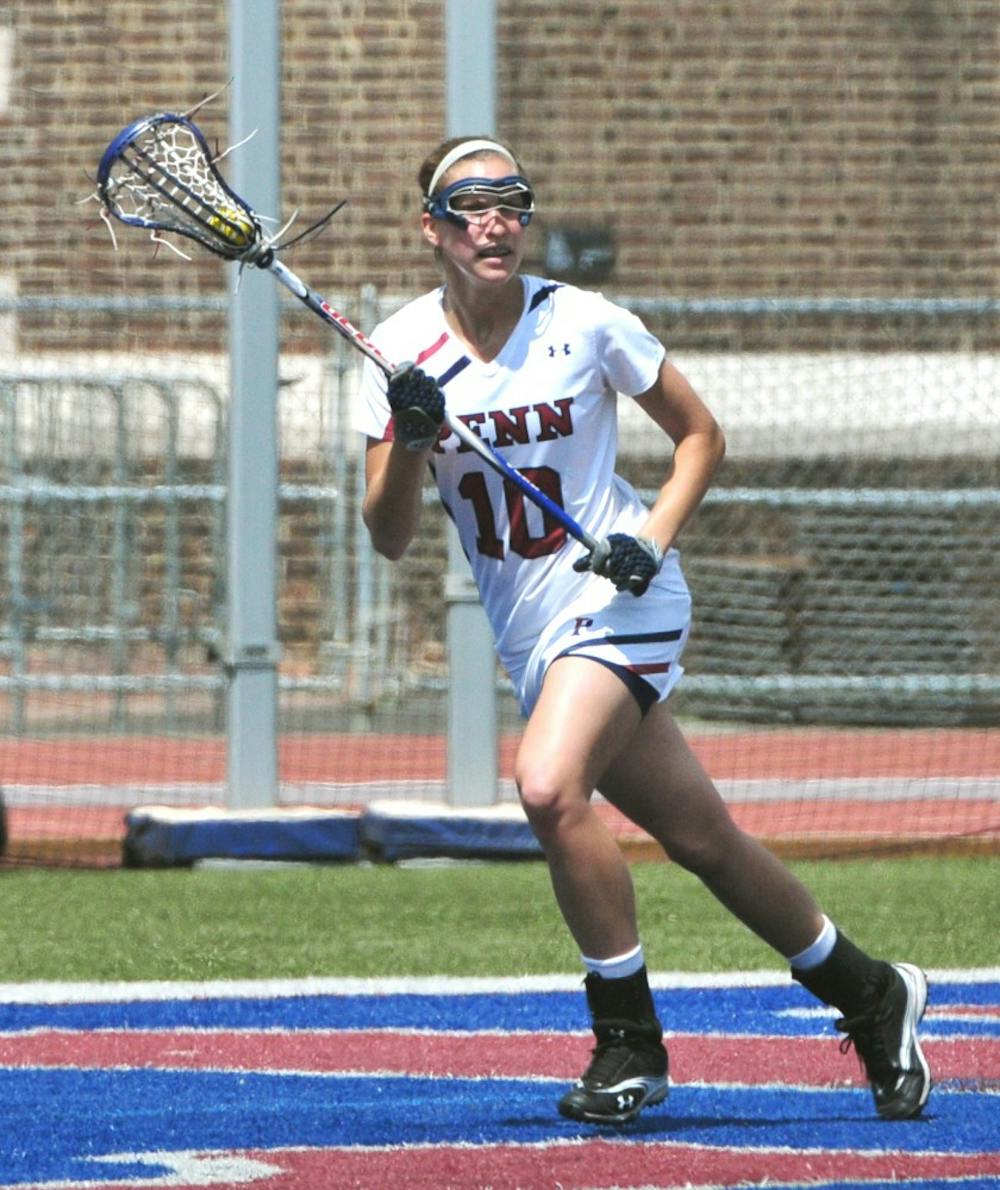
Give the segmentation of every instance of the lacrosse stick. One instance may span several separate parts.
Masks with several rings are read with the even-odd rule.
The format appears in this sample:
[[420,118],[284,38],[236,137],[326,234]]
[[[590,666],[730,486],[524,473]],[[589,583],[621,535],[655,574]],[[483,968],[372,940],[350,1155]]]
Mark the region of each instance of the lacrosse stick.
[[[224,182],[203,133],[187,116],[163,113],[133,121],[110,142],[98,168],[98,195],[104,211],[124,223],[150,230],[154,239],[160,242],[159,232],[175,233],[197,242],[220,257],[269,271],[296,297],[377,366],[388,377],[398,370],[344,315],[334,309],[276,257],[283,245],[265,235],[258,214]],[[588,549],[600,555],[608,547],[584,529],[563,509],[473,432],[463,421],[445,412],[448,428],[467,446]]]

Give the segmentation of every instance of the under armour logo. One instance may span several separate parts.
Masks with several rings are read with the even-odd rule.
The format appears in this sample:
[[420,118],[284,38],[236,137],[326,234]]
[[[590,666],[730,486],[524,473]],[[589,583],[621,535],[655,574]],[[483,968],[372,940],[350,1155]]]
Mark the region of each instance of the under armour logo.
[[634,1106],[635,1098],[634,1094],[628,1093],[630,1094],[621,1094],[617,1096],[617,1106],[620,1111],[630,1109]]
[[[553,345],[548,345],[548,353],[550,358],[554,358],[557,354],[558,349]],[[570,346],[568,342],[567,342],[562,345],[561,353],[567,356],[571,354]]]

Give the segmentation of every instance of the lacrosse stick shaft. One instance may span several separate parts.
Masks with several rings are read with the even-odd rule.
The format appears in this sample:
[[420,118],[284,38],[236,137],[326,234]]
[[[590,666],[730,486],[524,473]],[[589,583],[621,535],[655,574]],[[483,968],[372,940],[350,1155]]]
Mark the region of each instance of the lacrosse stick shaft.
[[554,520],[568,533],[592,552],[599,544],[598,539],[588,532],[560,505],[553,501],[524,475],[496,453],[463,422],[446,412],[447,423],[452,432],[499,474],[510,481],[529,499]]
[[[446,421],[451,431],[492,469],[515,485],[523,494],[574,538],[592,551],[599,545],[598,539],[588,532],[558,504],[553,501],[524,475],[498,454],[463,422],[446,411]],[[260,266],[271,272],[286,288],[389,377],[396,368],[344,315],[332,308],[326,300],[309,288],[293,271],[272,255],[271,259]]]
[[276,257],[272,255],[270,260],[261,266],[271,272],[286,288],[365,356],[379,367],[388,378],[394,370],[394,365],[344,316],[332,308],[325,299],[307,286],[303,280]]

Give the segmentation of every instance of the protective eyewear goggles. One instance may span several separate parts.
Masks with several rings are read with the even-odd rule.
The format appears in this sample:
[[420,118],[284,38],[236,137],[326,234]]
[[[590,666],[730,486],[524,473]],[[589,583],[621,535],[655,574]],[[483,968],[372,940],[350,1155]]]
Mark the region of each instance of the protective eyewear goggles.
[[522,175],[511,175],[500,179],[480,178],[464,178],[425,198],[425,209],[434,219],[446,219],[463,228],[472,223],[480,223],[493,213],[517,217],[522,226],[528,226],[535,208],[534,194],[529,182]]

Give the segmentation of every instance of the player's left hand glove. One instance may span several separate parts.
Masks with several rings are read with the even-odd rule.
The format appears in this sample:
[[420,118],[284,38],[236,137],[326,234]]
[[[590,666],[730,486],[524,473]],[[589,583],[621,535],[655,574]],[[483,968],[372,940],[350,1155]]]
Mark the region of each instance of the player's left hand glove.
[[398,366],[389,378],[387,388],[388,401],[393,413],[393,437],[411,451],[424,450],[434,445],[444,420],[445,406],[444,396],[435,380],[414,364],[404,363]]
[[629,590],[635,596],[642,595],[660,569],[663,558],[662,550],[653,540],[616,533],[598,543],[594,550],[574,563],[574,570],[581,572],[589,570],[610,580],[619,591]]

